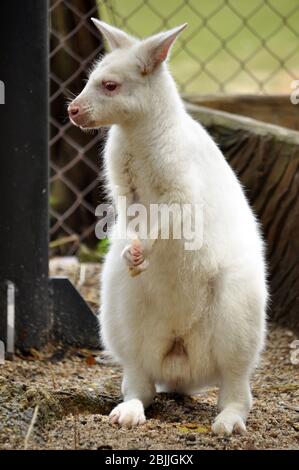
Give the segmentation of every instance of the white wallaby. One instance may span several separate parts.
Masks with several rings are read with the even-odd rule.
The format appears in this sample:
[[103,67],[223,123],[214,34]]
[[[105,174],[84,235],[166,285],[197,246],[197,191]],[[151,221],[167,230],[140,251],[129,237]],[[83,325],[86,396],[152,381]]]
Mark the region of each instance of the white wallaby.
[[[102,271],[100,323],[102,342],[122,366],[124,373],[122,388],[124,399],[110,414],[110,422],[133,427],[145,421],[144,409],[153,401],[157,389],[192,394],[205,386],[217,384],[220,388],[218,404],[220,411],[211,428],[215,434],[228,434],[245,431],[246,419],[252,404],[249,380],[264,344],[267,293],[263,244],[257,223],[238,180],[219,149],[203,127],[188,115],[166,64],[171,47],[184,25],[143,40],[135,39],[124,32],[99,20],[92,20],[108,41],[112,51],[96,64],[83,91],[69,106],[69,115],[74,124],[84,129],[111,125],[104,155],[108,189],[116,205],[119,196],[125,196],[129,202],[140,202],[147,208],[152,204],[203,204],[203,240],[200,250],[186,251],[183,240],[158,238],[149,243],[134,236],[124,239],[114,237]],[[141,276],[130,276],[130,269]]]

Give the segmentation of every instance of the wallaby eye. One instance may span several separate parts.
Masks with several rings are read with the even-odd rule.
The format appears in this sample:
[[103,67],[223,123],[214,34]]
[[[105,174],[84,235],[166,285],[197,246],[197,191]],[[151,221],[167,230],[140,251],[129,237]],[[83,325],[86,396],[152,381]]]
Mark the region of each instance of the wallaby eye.
[[113,81],[104,81],[103,80],[102,85],[105,91],[110,92],[110,93],[114,91],[118,88],[119,84]]

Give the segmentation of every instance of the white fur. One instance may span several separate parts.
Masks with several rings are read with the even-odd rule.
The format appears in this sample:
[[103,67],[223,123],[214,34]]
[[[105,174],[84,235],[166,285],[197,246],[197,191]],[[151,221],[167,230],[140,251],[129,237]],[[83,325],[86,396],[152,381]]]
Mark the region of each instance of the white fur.
[[[131,277],[128,272],[127,240],[114,240],[105,261],[102,275],[100,323],[103,343],[124,368],[123,386],[124,402],[111,413],[111,421],[130,426],[144,422],[144,408],[152,402],[157,386],[183,393],[191,393],[204,386],[216,384],[220,386],[219,401],[220,414],[216,418],[212,428],[215,433],[243,432],[251,403],[249,380],[263,346],[265,325],[265,313],[267,294],[263,245],[257,223],[238,180],[217,146],[203,127],[187,114],[164,60],[165,55],[181,28],[179,28],[141,42],[130,37],[120,45],[124,33],[109,29],[110,44],[118,44],[114,51],[97,64],[85,89],[75,101],[90,112],[90,127],[98,127],[103,124],[112,125],[105,151],[105,161],[108,187],[115,202],[118,195],[125,195],[132,201],[137,199],[147,207],[152,203],[202,203],[204,210],[203,247],[197,251],[185,251],[183,240],[159,240],[143,248],[149,267],[137,277]],[[107,96],[102,92],[100,84],[104,80],[115,80],[122,85],[113,96]],[[183,341],[186,354],[167,355],[177,337]],[[125,259],[120,258],[125,249]]]

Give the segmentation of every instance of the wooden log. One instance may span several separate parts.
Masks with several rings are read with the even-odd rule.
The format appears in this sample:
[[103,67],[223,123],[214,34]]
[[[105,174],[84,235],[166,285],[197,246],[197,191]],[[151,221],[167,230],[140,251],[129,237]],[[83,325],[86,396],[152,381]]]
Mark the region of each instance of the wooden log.
[[267,245],[267,257],[269,269],[269,279],[271,298],[269,313],[269,317],[291,328],[299,329],[299,132],[268,124],[251,119],[194,105],[187,104],[187,108],[193,116],[207,128],[221,148],[230,164],[233,168],[246,189],[247,196],[260,221]]
[[[184,95],[185,100],[191,103],[202,106],[218,110],[253,118],[258,120],[293,129],[299,131],[299,105],[292,104],[290,100],[290,95],[272,95],[268,96],[254,95],[228,95],[224,96],[210,95],[203,96],[191,95]],[[292,90],[290,87],[290,94]]]

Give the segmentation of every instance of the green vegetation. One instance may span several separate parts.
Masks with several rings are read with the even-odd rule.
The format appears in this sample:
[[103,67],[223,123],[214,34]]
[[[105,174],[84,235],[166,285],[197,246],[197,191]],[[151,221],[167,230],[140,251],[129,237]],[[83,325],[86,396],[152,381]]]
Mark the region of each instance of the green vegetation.
[[78,256],[81,263],[96,262],[103,262],[104,258],[108,251],[110,242],[108,238],[99,241],[98,242],[95,248],[92,248],[84,244],[81,244],[79,249]]

